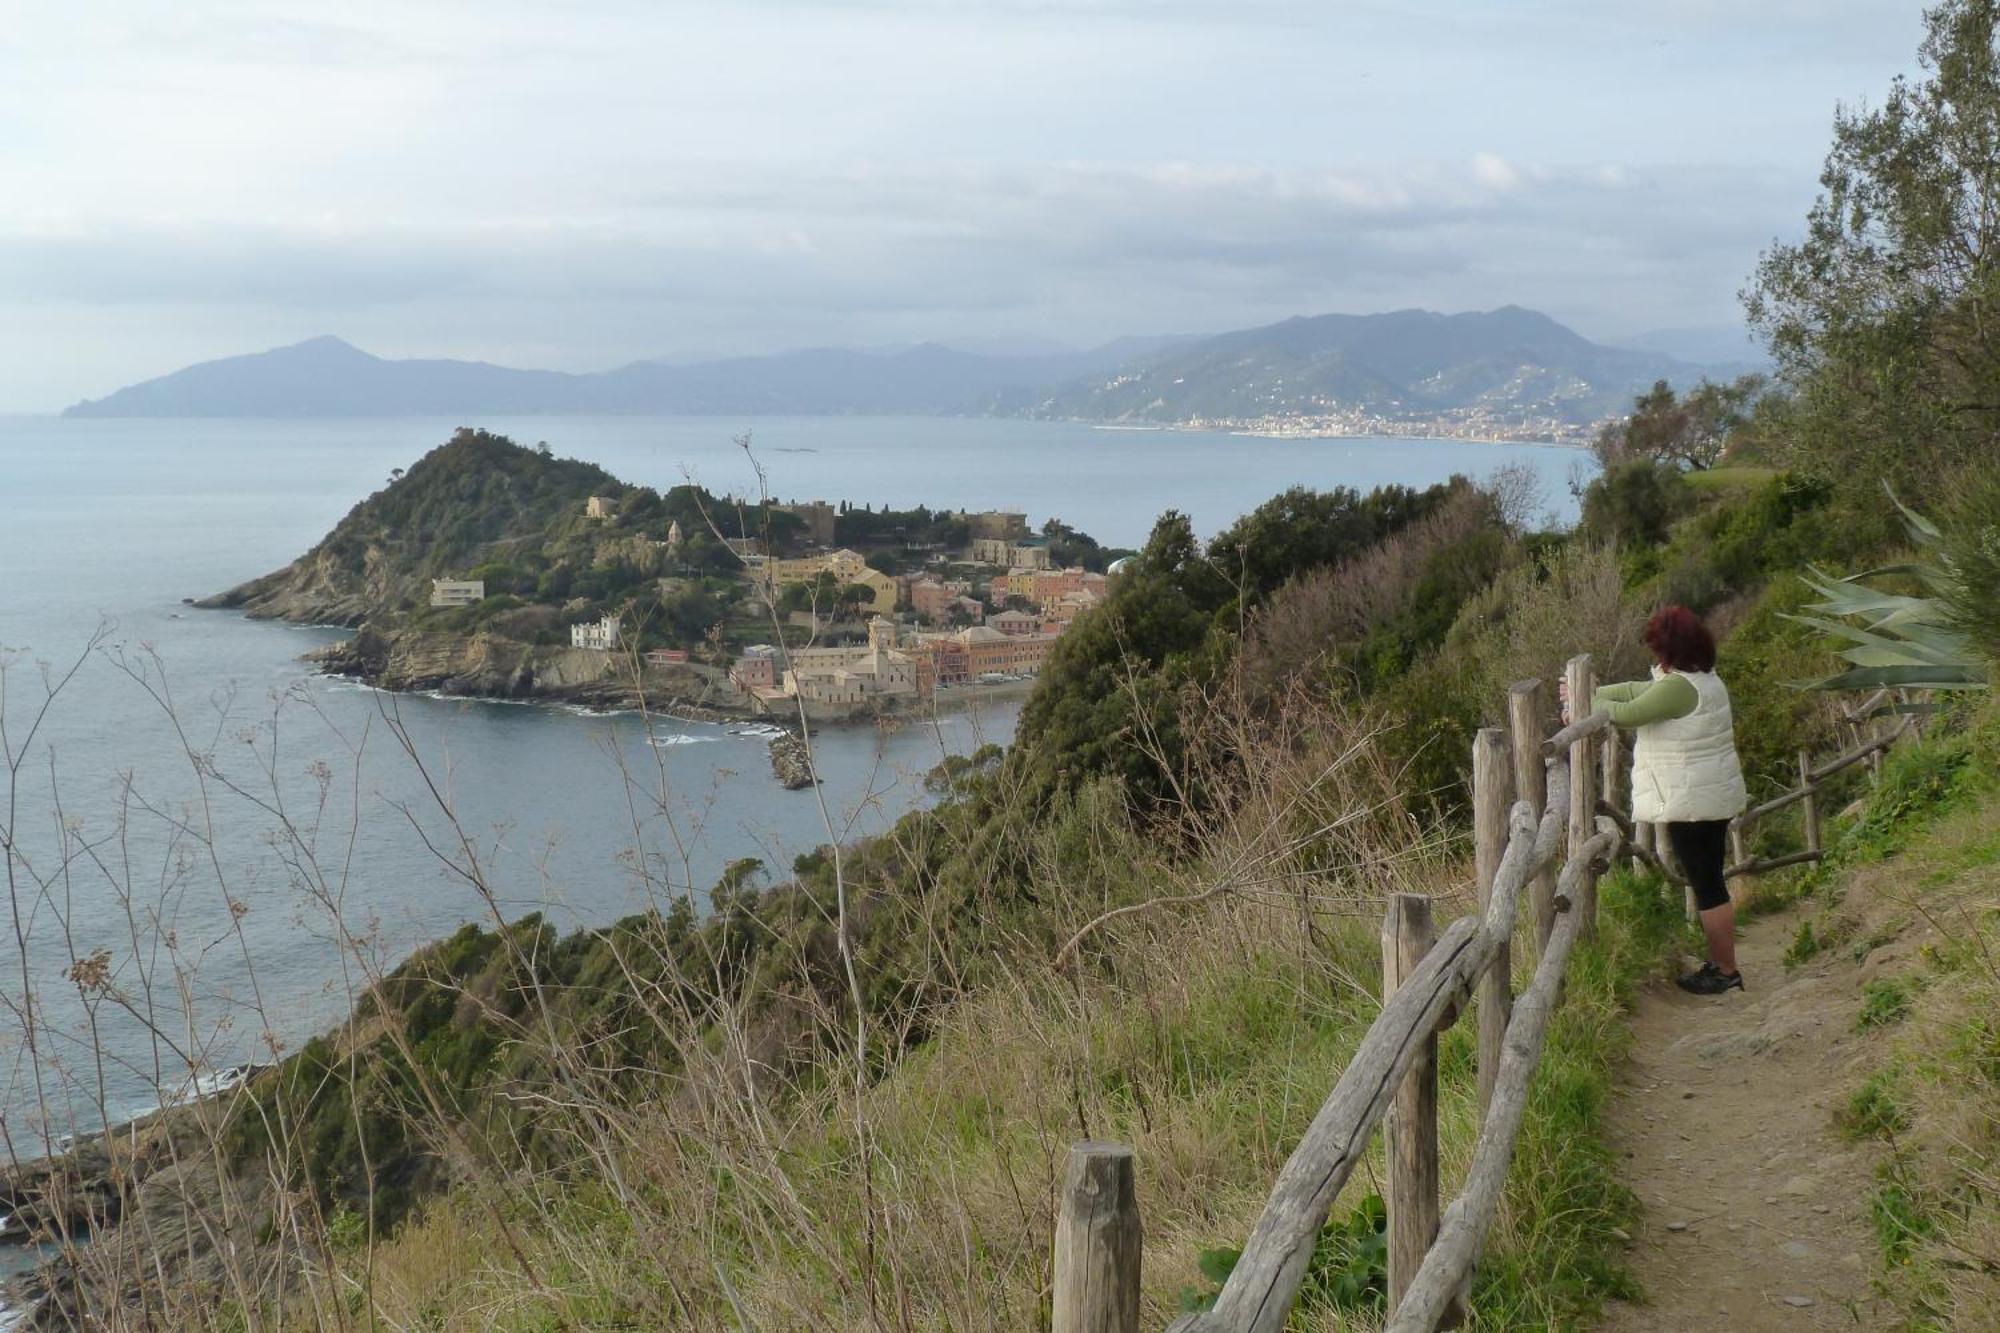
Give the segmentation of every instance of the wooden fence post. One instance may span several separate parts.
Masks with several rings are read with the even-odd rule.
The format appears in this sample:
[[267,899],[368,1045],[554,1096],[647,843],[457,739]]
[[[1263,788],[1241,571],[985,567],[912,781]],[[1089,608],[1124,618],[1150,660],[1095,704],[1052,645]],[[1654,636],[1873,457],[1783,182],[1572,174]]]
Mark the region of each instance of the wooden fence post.
[[[1593,737],[1583,737],[1570,744],[1571,797],[1566,855],[1573,859],[1595,833],[1597,772],[1593,752]],[[1572,720],[1588,716],[1595,687],[1595,675],[1590,654],[1581,654],[1568,661],[1565,676]],[[1595,876],[1585,875],[1579,886],[1579,901],[1573,906],[1580,912],[1579,937],[1587,942],[1597,938]]]
[[1797,758],[1800,785],[1806,792],[1803,803],[1803,819],[1806,850],[1815,853],[1822,852],[1820,823],[1816,794],[1816,785],[1812,777],[1810,754],[1802,749]]
[[[1547,802],[1547,770],[1541,756],[1542,727],[1540,711],[1541,681],[1524,679],[1510,687],[1508,705],[1516,799],[1528,802],[1538,824]],[[1554,925],[1554,873],[1545,869],[1530,882],[1528,899],[1532,909],[1538,955]]]
[[[1478,901],[1482,916],[1486,913],[1495,878],[1509,838],[1510,795],[1513,784],[1507,740],[1499,728],[1482,728],[1475,738],[1473,760],[1474,837]],[[1480,1118],[1483,1122],[1498,1074],[1512,1005],[1511,942],[1499,951],[1477,986],[1477,1087]]]
[[1052,1333],[1137,1333],[1139,1326],[1142,1227],[1136,1197],[1133,1149],[1125,1145],[1085,1141],[1070,1148],[1054,1237]]
[[1600,757],[1600,800],[1622,816],[1630,817],[1624,791],[1626,772],[1622,734],[1615,726],[1604,732]]
[[[1437,1041],[1434,1033],[1426,1037],[1392,1103],[1385,1122],[1388,1231],[1387,1308],[1393,1314],[1435,1238],[1439,1222],[1439,1172],[1437,1126]],[[1432,946],[1436,935],[1429,898],[1400,892],[1392,897],[1382,928],[1383,994],[1385,1002],[1412,972]]]

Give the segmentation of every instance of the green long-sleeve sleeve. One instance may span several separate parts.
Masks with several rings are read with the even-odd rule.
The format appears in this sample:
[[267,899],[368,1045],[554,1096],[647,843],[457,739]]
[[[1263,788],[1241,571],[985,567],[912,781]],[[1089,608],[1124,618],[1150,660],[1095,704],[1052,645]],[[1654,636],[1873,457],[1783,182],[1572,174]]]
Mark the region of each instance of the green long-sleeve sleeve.
[[1681,675],[1670,673],[1656,679],[1613,684],[1599,688],[1592,697],[1592,711],[1607,711],[1616,725],[1629,728],[1685,717],[1693,713],[1699,705],[1699,695],[1694,685]]

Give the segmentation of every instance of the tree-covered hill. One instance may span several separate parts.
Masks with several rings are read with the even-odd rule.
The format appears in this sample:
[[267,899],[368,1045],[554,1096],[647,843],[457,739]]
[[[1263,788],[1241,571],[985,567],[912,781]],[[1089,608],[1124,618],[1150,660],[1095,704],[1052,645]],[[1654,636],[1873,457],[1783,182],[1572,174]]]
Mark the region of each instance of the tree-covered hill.
[[1654,379],[1691,379],[1696,371],[1663,355],[1597,345],[1539,312],[1507,306],[1499,310],[1448,315],[1419,310],[1299,318],[1173,347],[1107,375],[1074,383],[1047,397],[1037,408],[1046,415],[1158,421],[1323,414],[1338,408],[1396,417],[1477,408],[1514,416],[1535,415],[1581,424],[1604,416]]
[[[489,597],[477,611],[488,616],[533,603],[560,605],[577,599],[611,606],[641,590],[666,570],[662,545],[677,522],[682,540],[671,556],[672,569],[693,579],[730,577],[739,566],[714,532],[793,533],[799,520],[774,508],[746,516],[696,487],[678,486],[663,493],[623,482],[596,465],[521,446],[484,430],[462,429],[354,507],[322,540],[290,565],[210,599],[208,605],[241,608],[255,616],[352,626],[426,611],[432,579],[481,579]],[[586,504],[593,495],[612,501],[612,513],[601,520],[586,516]]]

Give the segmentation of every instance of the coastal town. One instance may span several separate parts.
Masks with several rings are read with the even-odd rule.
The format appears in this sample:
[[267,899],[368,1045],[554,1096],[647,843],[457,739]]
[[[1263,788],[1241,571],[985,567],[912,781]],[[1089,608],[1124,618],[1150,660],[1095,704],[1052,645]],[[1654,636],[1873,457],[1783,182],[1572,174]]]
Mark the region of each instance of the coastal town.
[[[700,645],[644,644],[622,611],[603,610],[565,625],[572,652],[628,658],[643,672],[692,672],[726,693],[722,701],[750,714],[835,720],[1025,691],[1069,626],[1102,601],[1127,560],[1107,560],[1094,542],[1078,537],[1100,568],[1058,563],[1056,546],[1018,511],[954,512],[940,524],[933,515],[925,536],[956,535],[963,541],[910,540],[909,524],[885,524],[896,538],[872,556],[897,572],[877,568],[868,553],[837,543],[844,514],[876,514],[817,500],[769,504],[770,513],[791,519],[781,554],[769,535],[720,538],[736,565],[743,596],[728,624],[730,644],[718,631]],[[677,570],[691,543],[680,522],[672,518],[658,534],[622,538],[623,559],[642,558],[659,572],[660,595],[673,595],[686,572]],[[431,609],[476,611],[490,596],[484,579],[432,578],[429,599]],[[585,520],[609,525],[619,519],[619,498],[593,494],[581,506]]]

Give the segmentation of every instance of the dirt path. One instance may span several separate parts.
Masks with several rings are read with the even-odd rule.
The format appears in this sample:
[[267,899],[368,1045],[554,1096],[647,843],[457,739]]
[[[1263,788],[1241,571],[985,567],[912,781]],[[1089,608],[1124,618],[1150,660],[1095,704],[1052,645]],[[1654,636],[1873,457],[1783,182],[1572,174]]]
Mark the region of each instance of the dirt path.
[[1861,994],[1852,957],[1837,951],[1789,973],[1781,959],[1798,921],[1795,910],[1752,921],[1740,932],[1739,957],[1749,991],[1716,998],[1691,997],[1662,982],[1643,995],[1634,1019],[1635,1051],[1608,1114],[1611,1142],[1644,1209],[1628,1257],[1645,1293],[1645,1303],[1610,1307],[1602,1328],[1621,1331],[1873,1329],[1891,1318],[1868,1288],[1880,1258],[1865,1212],[1872,1187],[1872,1152],[1839,1138],[1830,1117],[1865,1075],[1866,1045],[1853,1028]]

